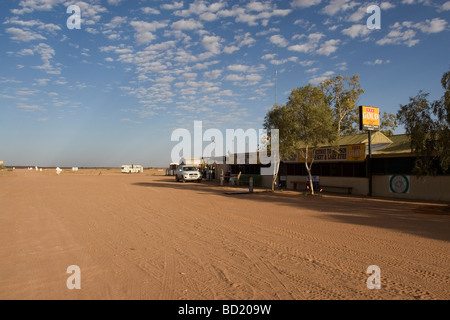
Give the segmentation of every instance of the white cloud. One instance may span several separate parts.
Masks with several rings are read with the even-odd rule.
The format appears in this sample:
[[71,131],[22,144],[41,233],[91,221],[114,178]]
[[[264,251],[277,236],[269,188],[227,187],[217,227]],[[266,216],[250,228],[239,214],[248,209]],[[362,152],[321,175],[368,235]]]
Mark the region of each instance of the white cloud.
[[204,72],[204,76],[209,79],[212,80],[218,79],[221,75],[223,71],[218,69],[214,70],[212,70],[210,71]]
[[383,2],[380,4],[380,8],[383,10],[388,10],[395,7],[395,5],[389,2]]
[[321,39],[325,36],[323,33],[317,32],[318,33],[313,33],[308,35],[308,41],[302,44],[294,45],[288,47],[288,50],[293,51],[307,53],[313,53],[314,51],[318,46]]
[[320,69],[316,67],[317,68],[312,68],[305,71],[305,73],[315,73]]
[[236,46],[226,46],[228,47],[224,47],[223,52],[227,54],[231,54],[236,51],[240,50],[240,48]]
[[18,55],[22,56],[33,55],[34,55],[34,51],[31,49],[22,49],[19,53],[18,51]]
[[200,17],[200,19],[207,21],[215,21],[218,17],[217,12],[225,7],[225,3],[221,1],[210,4],[203,0],[196,0],[190,4],[187,10],[176,11],[175,14],[176,15],[184,17],[188,17],[192,15],[196,15]]
[[42,86],[43,86],[47,85],[50,80],[51,79],[35,79],[37,85]]
[[397,22],[390,29],[394,29],[388,33],[385,37],[375,42],[379,45],[393,44],[396,45],[406,45],[410,48],[420,42],[418,39],[415,39],[416,33],[415,31],[411,29],[403,30],[403,26],[411,25],[409,23],[405,23],[401,24]]
[[282,35],[274,35],[270,37],[270,42],[280,47],[287,47],[289,43],[288,42]]
[[367,61],[363,63],[371,66],[377,65],[388,64],[390,63],[390,60],[387,60],[377,59],[373,61]]
[[101,18],[101,14],[106,12],[109,11],[105,8],[97,4],[88,3],[83,1],[79,1],[75,2],[67,1],[64,5],[67,7],[71,5],[76,5],[80,7],[81,13],[81,24],[84,25],[93,25],[97,23]]
[[319,76],[317,76],[313,78],[308,82],[313,85],[318,85],[323,82],[323,81],[328,79],[335,74],[334,73],[333,71],[328,71],[323,74]]
[[141,8],[141,11],[146,14],[150,14],[159,15],[160,13],[160,11],[156,9],[149,7],[145,7]]
[[347,62],[340,62],[342,63],[337,63],[336,66],[338,70],[344,71],[348,70],[348,67]]
[[257,74],[240,75],[234,74],[232,74],[225,77],[225,80],[235,82],[243,82],[248,84],[249,85],[253,85],[258,83],[262,78],[261,76]]
[[301,7],[301,8],[313,6],[317,5],[321,3],[321,0],[295,0],[291,2],[291,6],[295,8],[296,7]]
[[60,74],[61,72],[60,68],[58,68],[52,65],[52,61],[54,54],[55,56],[55,51],[52,47],[47,44],[43,43],[40,43],[40,44],[34,47],[34,52],[40,55],[43,63],[44,64],[40,66],[36,66],[33,68],[45,71],[48,74]]
[[261,57],[263,60],[270,60],[275,58],[276,56],[276,54],[267,54]]
[[104,25],[105,28],[108,29],[114,29],[118,28],[123,24],[127,22],[128,18],[127,17],[123,17],[117,16],[113,18],[112,18],[110,22]]
[[270,62],[273,65],[277,65],[277,66],[290,62],[297,62],[298,58],[299,57],[293,56],[288,58],[282,59],[271,59]]
[[254,2],[249,3],[246,7],[233,6],[231,10],[226,9],[218,11],[217,15],[221,17],[234,17],[236,22],[246,23],[250,26],[257,26],[260,24],[264,26],[267,26],[270,19],[274,17],[284,17],[293,11],[290,9],[277,9],[275,5],[270,4],[270,2],[264,3]]
[[351,14],[347,20],[347,21],[352,22],[358,22],[360,21],[367,16],[367,6],[362,6],[358,8],[359,9],[352,14]]
[[183,8],[184,4],[183,5],[183,1],[177,2],[176,1],[170,4],[167,4],[161,5],[161,8],[167,10],[175,10]]
[[54,6],[61,4],[64,0],[23,0],[18,3],[23,8],[19,9],[12,9],[11,12],[15,14],[20,15],[27,13],[31,13],[35,11],[50,11],[52,10]]
[[108,4],[116,6],[122,2],[124,0],[107,0]]
[[438,33],[445,30],[446,28],[447,22],[444,20],[439,18],[435,18],[431,20],[428,19],[424,22],[417,23],[411,26],[413,27],[417,29],[418,29],[424,33],[430,34],[433,33]]
[[270,4],[266,2],[267,3],[264,3],[256,1],[251,1],[251,2],[247,4],[246,9],[249,11],[254,11],[259,12],[269,10],[271,9]]
[[332,53],[333,53],[338,50],[338,45],[340,42],[340,40],[336,39],[332,39],[323,43],[317,51],[318,54],[328,56]]
[[198,21],[191,19],[187,20],[183,19],[175,22],[171,25],[172,29],[179,30],[193,30],[198,29],[203,27],[202,23]]
[[202,40],[202,44],[205,49],[214,54],[220,54],[221,50],[221,46],[220,41],[221,43],[221,38],[218,36],[204,36]]
[[61,29],[60,27],[54,24],[48,23],[44,23],[38,20],[26,20],[28,21],[21,20],[20,21],[18,17],[12,17],[14,18],[9,18],[3,23],[6,24],[14,24],[27,29],[25,30],[30,30],[30,28],[40,30],[54,34],[57,32],[55,31],[60,31]]
[[417,4],[421,3],[427,5],[431,5],[432,3],[432,1],[430,0],[402,0],[402,2],[400,3],[410,5]]
[[217,20],[218,18],[217,14],[210,12],[206,12],[199,15],[199,17],[200,19],[205,21],[210,22]]
[[338,13],[346,11],[354,7],[359,4],[351,0],[331,0],[329,4],[322,9],[322,12],[328,15],[333,16]]
[[249,66],[243,65],[231,65],[227,67],[228,70],[236,72],[247,72],[249,70]]
[[342,33],[352,38],[361,37],[367,36],[372,31],[365,25],[352,25],[352,26],[346,29],[342,30]]
[[168,24],[165,22],[154,21],[154,22],[137,21],[133,21],[129,24],[136,30],[135,39],[138,44],[146,44],[150,42],[156,38],[156,36],[151,32],[155,32],[158,29],[166,27]]
[[252,37],[250,32],[248,32],[243,35],[239,35],[235,36],[235,40],[238,41],[238,46],[241,47],[245,46],[249,46],[249,47],[256,43],[256,40]]
[[7,33],[11,34],[11,39],[17,41],[24,42],[28,42],[38,40],[45,40],[46,38],[40,34],[34,32],[29,30],[23,30],[18,28],[12,27],[11,28],[7,28],[6,31]]
[[25,111],[30,112],[38,111],[45,112],[46,110],[46,109],[37,105],[26,105],[18,102],[17,107],[18,108]]
[[449,11],[450,9],[450,1],[448,1],[444,3],[440,8],[440,10],[445,11]]

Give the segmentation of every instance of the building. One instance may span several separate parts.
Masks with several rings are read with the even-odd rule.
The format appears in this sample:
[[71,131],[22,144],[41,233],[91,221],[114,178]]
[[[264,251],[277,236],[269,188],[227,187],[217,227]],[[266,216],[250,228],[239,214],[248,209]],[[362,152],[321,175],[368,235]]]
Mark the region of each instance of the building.
[[[318,179],[321,186],[325,192],[333,192],[350,193],[356,195],[368,195],[372,183],[372,195],[380,197],[393,197],[403,199],[443,201],[450,201],[450,172],[443,172],[438,170],[438,175],[433,177],[417,178],[413,172],[416,155],[411,151],[409,135],[396,135],[387,137],[382,132],[372,132],[372,141],[371,145],[372,157],[369,162],[368,133],[358,134],[341,137],[338,142],[339,147],[334,146],[322,146],[316,150],[315,160],[312,169],[312,175]],[[305,167],[305,160],[301,157],[300,152],[297,158],[290,161],[281,161],[278,177],[278,183],[283,189],[292,190],[306,190],[308,172]],[[261,176],[258,180],[263,187],[271,187],[271,177],[261,175],[263,166],[259,164],[242,164],[240,165],[223,165],[225,172],[229,171],[231,175],[240,173],[246,175]]]

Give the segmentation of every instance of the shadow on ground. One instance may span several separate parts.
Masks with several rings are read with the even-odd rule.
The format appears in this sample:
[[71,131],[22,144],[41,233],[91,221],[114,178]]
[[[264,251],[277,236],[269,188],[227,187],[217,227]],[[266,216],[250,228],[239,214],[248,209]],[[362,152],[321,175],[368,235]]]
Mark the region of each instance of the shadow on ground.
[[212,194],[229,198],[235,201],[251,201],[276,203],[280,205],[280,212],[286,207],[294,207],[300,211],[304,209],[322,212],[317,218],[340,223],[351,224],[392,230],[432,239],[450,242],[450,206],[443,204],[431,204],[359,197],[327,195],[314,197],[303,195],[297,192],[279,192],[259,191],[252,194],[244,194],[228,195],[224,192],[233,191],[244,191],[244,188],[219,187],[215,182],[194,183],[196,182],[182,183],[165,177],[152,182],[133,183],[133,185],[141,187],[166,188],[184,190],[188,189],[201,194]]

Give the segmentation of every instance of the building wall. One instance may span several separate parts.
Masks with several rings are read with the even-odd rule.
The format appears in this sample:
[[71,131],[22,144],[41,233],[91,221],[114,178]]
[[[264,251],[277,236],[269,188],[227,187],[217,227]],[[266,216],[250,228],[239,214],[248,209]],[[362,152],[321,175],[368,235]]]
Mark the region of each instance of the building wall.
[[427,177],[423,180],[418,179],[414,176],[410,176],[410,192],[406,194],[391,193],[389,186],[391,175],[375,175],[373,178],[373,196],[393,197],[403,199],[425,200],[440,201],[450,201],[450,176],[445,176]]
[[[332,186],[353,187],[352,194],[357,195],[367,195],[369,190],[368,189],[368,178],[341,177],[320,177],[320,184],[324,186]],[[293,185],[292,181],[302,181],[301,186],[297,185],[297,190],[305,190],[307,178],[306,176],[287,176],[287,190],[293,190]],[[343,191],[335,190],[338,192],[346,193],[346,190],[341,190]]]

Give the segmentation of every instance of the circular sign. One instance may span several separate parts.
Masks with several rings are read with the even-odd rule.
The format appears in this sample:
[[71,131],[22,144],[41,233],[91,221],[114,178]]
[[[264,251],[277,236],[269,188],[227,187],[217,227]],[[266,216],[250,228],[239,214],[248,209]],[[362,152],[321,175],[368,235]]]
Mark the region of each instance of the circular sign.
[[390,182],[390,186],[391,192],[396,193],[408,193],[410,185],[408,177],[404,176],[396,175],[391,177]]

